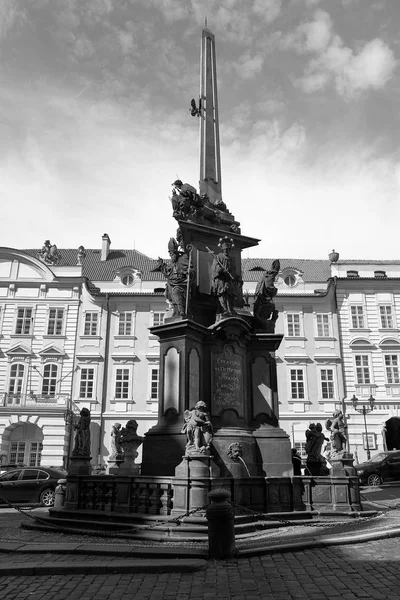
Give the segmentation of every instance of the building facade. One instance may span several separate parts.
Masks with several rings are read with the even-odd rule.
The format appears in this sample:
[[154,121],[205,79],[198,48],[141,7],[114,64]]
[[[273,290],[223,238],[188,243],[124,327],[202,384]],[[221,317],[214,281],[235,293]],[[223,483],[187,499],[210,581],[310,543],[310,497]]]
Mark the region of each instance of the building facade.
[[[400,261],[339,261],[332,265],[332,273],[336,281],[337,308],[340,327],[345,392],[344,399],[348,429],[350,451],[354,453],[356,460],[361,461],[381,450],[399,448],[399,441],[395,430],[399,430],[400,380]],[[352,400],[355,395],[359,404],[354,408]],[[367,412],[364,420],[363,405]]]
[[[135,250],[112,250],[109,235],[103,234],[100,249],[51,251],[51,245],[35,250],[0,249],[0,448],[2,464],[15,463],[67,466],[73,443],[74,423],[83,407],[91,411],[92,465],[105,467],[111,452],[111,432],[115,422],[124,425],[131,418],[137,419],[139,435],[144,435],[158,420],[159,344],[150,327],[162,323],[168,306],[164,295],[165,281],[156,261]],[[345,411],[349,435],[349,448],[359,460],[388,446],[381,430],[390,419],[397,418],[400,396],[400,261],[379,262],[282,259],[280,272],[275,284],[279,292],[274,300],[279,313],[275,331],[284,335],[277,356],[280,425],[290,437],[292,443],[304,456],[305,432],[311,422],[323,424],[337,408]],[[273,262],[268,259],[242,259],[244,298],[251,308],[257,283]],[[358,409],[373,396],[374,408],[367,417],[367,433],[362,414],[352,406],[353,394],[359,399]]]
[[42,464],[58,466],[65,464],[70,444],[70,430],[68,426],[71,410],[71,394],[74,371],[76,334],[82,283],[82,268],[75,253],[74,263],[62,264],[59,256],[48,254],[47,250],[22,252],[14,249],[0,248],[0,454],[2,463],[21,463],[31,466]]

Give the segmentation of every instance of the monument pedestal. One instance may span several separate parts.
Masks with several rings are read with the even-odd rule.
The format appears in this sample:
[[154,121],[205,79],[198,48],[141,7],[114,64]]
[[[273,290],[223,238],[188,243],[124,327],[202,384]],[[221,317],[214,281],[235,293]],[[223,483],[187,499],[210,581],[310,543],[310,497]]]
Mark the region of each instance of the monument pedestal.
[[213,456],[202,454],[192,454],[191,456],[182,456],[182,462],[175,468],[174,491],[174,507],[171,514],[178,515],[192,510],[204,508],[204,514],[206,505],[208,504],[207,495],[211,488],[211,480],[219,477],[220,472],[218,468],[214,463]]
[[121,458],[116,458],[112,459],[112,457],[108,462],[108,473],[111,475],[117,475],[121,474],[120,468],[123,464],[125,459]]
[[92,471],[92,467],[90,463],[92,457],[88,456],[71,456],[69,461],[68,470],[68,475],[91,475]]

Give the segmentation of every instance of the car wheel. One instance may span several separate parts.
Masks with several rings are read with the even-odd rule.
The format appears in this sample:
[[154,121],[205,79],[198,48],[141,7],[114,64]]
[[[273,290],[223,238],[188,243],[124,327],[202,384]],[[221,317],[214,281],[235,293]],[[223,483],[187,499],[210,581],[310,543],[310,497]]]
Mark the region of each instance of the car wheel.
[[51,507],[54,506],[55,498],[55,492],[53,489],[49,488],[44,490],[43,490],[40,495],[40,503],[47,507]]
[[380,485],[382,481],[380,476],[377,474],[372,474],[368,476],[367,483],[370,486],[378,486]]

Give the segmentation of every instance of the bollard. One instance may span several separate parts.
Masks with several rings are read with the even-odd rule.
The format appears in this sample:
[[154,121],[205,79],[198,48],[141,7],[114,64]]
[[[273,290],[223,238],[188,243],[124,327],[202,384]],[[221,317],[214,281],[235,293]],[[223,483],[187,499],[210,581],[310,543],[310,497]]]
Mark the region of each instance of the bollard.
[[236,554],[234,524],[234,510],[232,506],[229,502],[231,495],[229,491],[224,489],[217,489],[208,493],[208,498],[210,502],[206,509],[206,516],[208,524],[209,558],[222,559],[231,558],[237,555]]
[[57,483],[59,483],[58,484],[55,490],[55,495],[54,508],[56,509],[60,509],[63,507],[65,499],[66,486],[67,480],[65,479],[59,479]]

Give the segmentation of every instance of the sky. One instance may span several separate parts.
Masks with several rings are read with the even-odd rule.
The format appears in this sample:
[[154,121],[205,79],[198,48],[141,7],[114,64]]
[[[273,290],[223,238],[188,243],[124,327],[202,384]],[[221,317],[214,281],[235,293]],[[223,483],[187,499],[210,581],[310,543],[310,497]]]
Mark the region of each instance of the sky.
[[170,204],[171,184],[177,177],[197,187],[199,178],[199,122],[189,114],[190,98],[198,98],[201,31],[205,17],[216,38],[223,200],[239,222],[244,235],[260,239],[259,245],[245,251],[244,257],[295,258],[327,258],[333,247],[343,259],[400,259],[398,243],[400,222],[400,1],[389,0],[0,0],[0,245],[17,248],[40,248],[46,238],[61,248],[100,248],[102,234],[109,233],[112,249],[135,248],[151,257],[166,256],[168,239],[177,231]]

